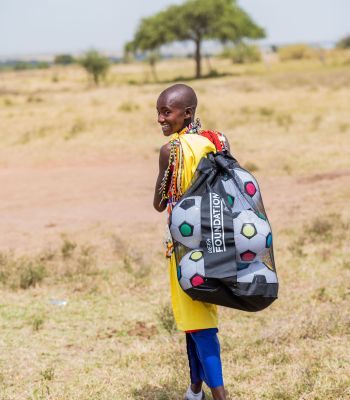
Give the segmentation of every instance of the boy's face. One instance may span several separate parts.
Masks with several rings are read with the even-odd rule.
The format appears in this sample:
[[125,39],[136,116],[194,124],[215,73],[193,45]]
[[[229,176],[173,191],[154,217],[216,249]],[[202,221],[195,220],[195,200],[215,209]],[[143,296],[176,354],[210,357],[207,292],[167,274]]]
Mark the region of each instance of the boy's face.
[[169,136],[174,133],[182,130],[188,123],[192,118],[193,113],[191,107],[186,107],[179,102],[174,96],[161,95],[158,99],[157,102],[158,122],[161,126],[164,136]]

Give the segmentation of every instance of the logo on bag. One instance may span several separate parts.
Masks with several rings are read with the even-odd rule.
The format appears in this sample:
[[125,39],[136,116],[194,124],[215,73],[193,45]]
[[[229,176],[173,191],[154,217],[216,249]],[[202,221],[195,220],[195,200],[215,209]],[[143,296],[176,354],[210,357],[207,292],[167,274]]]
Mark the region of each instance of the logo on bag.
[[206,239],[206,245],[209,253],[220,253],[226,251],[224,234],[223,213],[223,203],[219,195],[215,193],[211,192],[209,195],[210,205],[210,218],[211,234],[211,238]]

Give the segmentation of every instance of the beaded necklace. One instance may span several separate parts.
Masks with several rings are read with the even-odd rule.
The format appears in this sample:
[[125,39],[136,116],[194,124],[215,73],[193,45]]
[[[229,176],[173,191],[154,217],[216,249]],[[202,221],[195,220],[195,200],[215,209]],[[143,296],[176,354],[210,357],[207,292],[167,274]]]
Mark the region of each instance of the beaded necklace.
[[201,126],[199,118],[194,121],[174,136],[174,138],[169,141],[170,149],[169,163],[164,175],[160,188],[160,193],[163,200],[168,200],[168,210],[170,213],[173,207],[183,194],[181,186],[181,177],[184,165],[183,162],[183,152],[181,144],[180,137],[185,134],[199,134]]

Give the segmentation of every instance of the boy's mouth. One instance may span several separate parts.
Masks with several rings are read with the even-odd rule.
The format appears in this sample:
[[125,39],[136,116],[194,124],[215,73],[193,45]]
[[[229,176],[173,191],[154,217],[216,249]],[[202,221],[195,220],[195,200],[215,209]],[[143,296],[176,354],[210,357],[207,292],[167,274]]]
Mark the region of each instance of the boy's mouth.
[[170,125],[168,124],[163,124],[162,126],[161,124],[162,131],[165,132],[169,131],[170,127]]

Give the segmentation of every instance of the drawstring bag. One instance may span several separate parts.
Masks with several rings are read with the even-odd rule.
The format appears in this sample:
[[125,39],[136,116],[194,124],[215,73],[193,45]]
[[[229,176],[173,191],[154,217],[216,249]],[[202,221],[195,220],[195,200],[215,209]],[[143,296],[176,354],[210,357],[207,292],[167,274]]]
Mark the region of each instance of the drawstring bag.
[[274,260],[271,228],[266,215],[257,181],[247,170],[243,169],[233,157],[225,152],[209,153],[200,161],[190,187],[174,207],[170,216],[169,227],[173,239],[179,284],[192,299],[251,312],[262,310],[267,307],[278,297],[278,282]]

